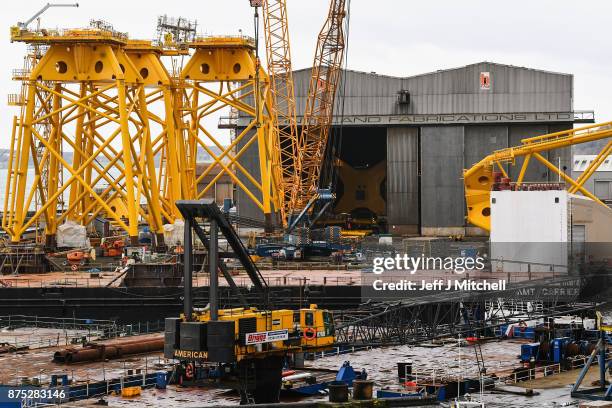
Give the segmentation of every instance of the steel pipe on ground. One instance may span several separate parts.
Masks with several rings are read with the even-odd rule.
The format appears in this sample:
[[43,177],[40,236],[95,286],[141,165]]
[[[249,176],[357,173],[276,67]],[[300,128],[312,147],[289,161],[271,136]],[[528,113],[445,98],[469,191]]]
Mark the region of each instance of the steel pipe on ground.
[[159,351],[163,351],[164,342],[164,338],[155,338],[151,339],[102,344],[93,343],[81,348],[68,348],[55,352],[53,358],[53,362],[69,364],[81,362],[102,360],[118,358],[130,355]]

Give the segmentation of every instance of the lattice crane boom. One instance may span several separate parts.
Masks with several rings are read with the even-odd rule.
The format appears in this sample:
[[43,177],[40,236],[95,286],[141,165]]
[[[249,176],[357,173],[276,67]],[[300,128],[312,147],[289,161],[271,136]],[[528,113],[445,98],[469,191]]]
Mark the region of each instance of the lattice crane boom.
[[277,134],[274,140],[278,140],[281,155],[280,162],[283,196],[284,201],[282,210],[287,214],[294,205],[297,192],[294,187],[297,183],[301,158],[298,142],[295,95],[292,69],[286,0],[264,0],[262,5],[263,9],[264,32],[268,72],[270,79],[270,94],[272,101],[271,107],[272,131]]
[[346,0],[331,0],[328,15],[325,23],[319,34],[302,125],[302,132],[300,138],[301,170],[299,174],[299,181],[296,185],[296,199],[294,211],[301,211],[317,193],[322,163],[332,122],[335,96],[340,80],[342,62],[345,46],[345,38],[343,26]]

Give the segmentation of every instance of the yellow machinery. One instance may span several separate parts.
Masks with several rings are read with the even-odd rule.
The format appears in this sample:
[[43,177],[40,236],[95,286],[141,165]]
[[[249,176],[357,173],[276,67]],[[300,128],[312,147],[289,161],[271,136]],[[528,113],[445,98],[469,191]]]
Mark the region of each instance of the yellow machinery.
[[[180,121],[176,116],[174,104],[176,85],[160,59],[169,52],[153,45],[149,41],[129,40],[125,47],[126,54],[143,79],[146,88],[145,97],[149,122],[148,134],[146,138],[152,146],[153,156],[158,158],[157,169],[157,184],[160,190],[160,209],[165,219],[169,222],[173,222],[181,217],[174,204],[176,200],[183,198],[188,190],[185,178],[181,177],[181,165],[184,161],[186,149],[184,139],[181,134]],[[156,168],[151,168],[152,175]],[[146,165],[154,166],[153,162]]]
[[297,191],[294,213],[303,210],[317,193],[321,169],[333,118],[335,96],[340,80],[342,62],[345,48],[343,26],[345,14],[345,0],[331,0],[327,19],[319,34],[304,114],[300,139],[301,168],[299,174],[299,182],[295,187]]
[[217,373],[215,377],[238,390],[241,397],[241,403],[254,402],[259,403],[278,402],[282,375],[282,369],[289,354],[293,355],[330,348],[335,342],[332,314],[325,310],[321,310],[312,304],[307,308],[295,310],[284,309],[265,311],[249,308],[221,309],[216,312],[216,318],[212,317],[211,310],[192,313],[192,318],[187,322],[183,314],[180,319],[166,318],[165,357],[182,361],[175,367],[177,382],[184,385],[198,384],[198,378],[208,378],[212,369]]
[[[272,131],[276,133],[280,149],[280,169],[282,173],[284,204],[283,210],[285,214],[291,214],[295,204],[301,164],[301,151],[298,138],[295,97],[291,58],[287,13],[285,0],[263,0],[263,6],[264,34],[265,38],[268,73],[270,77],[270,86]],[[285,224],[286,224],[286,217],[282,217]]]
[[312,213],[316,205],[320,205],[318,214],[313,214],[308,222],[312,225],[336,196],[325,186],[320,186],[320,174],[332,122],[335,97],[341,77],[341,67],[345,45],[343,25],[346,14],[345,8],[346,0],[331,0],[327,18],[323,27],[319,33],[300,133],[297,128],[294,87],[291,69],[291,58],[286,5],[286,0],[252,0],[251,5],[255,7],[255,17],[259,5],[263,6],[264,25],[271,90],[271,114],[272,130],[278,135],[274,138],[278,143],[280,154],[279,178],[282,182],[278,194],[283,196],[280,211],[283,225],[290,231]]
[[569,185],[568,192],[573,193],[579,192],[607,208],[609,208],[583,186],[586,181],[612,151],[612,141],[608,142],[579,178],[575,180],[544,157],[541,153],[552,150],[571,146],[592,141],[610,138],[612,134],[612,121],[589,126],[542,135],[521,140],[521,145],[495,151],[464,172],[464,181],[467,210],[467,218],[470,223],[485,230],[490,231],[490,192],[495,187],[494,172],[499,172],[503,177],[508,179],[508,173],[503,166],[507,164],[512,166],[517,165],[517,159],[521,159],[519,174],[515,184],[519,189],[523,183],[526,171],[531,159],[539,161],[551,171],[555,173]]
[[[335,343],[332,313],[326,310],[319,309],[313,304],[306,308],[297,310],[281,309],[266,311],[250,308],[222,309],[218,311],[218,321],[234,322],[234,338],[228,344],[233,346],[233,353],[237,362],[248,358],[263,358],[273,355],[283,356],[290,352],[296,352],[313,351],[328,348]],[[174,357],[178,359],[182,358],[207,360],[207,352],[199,353],[189,350],[184,350],[180,348],[174,349]],[[205,323],[210,322],[210,310],[199,312],[194,312],[191,321]],[[184,321],[184,315],[180,316]]]
[[596,311],[597,326],[598,330],[604,331],[609,334],[612,334],[612,323],[604,322],[602,313],[600,311]]
[[[183,216],[185,226],[183,262],[184,266],[184,312],[180,318],[165,318],[165,357],[181,360],[178,377],[184,376],[187,380],[203,377],[211,364],[222,369],[222,378],[235,377],[239,383],[236,387],[241,393],[242,401],[247,402],[253,396],[256,402],[277,402],[280,389],[282,366],[287,355],[330,348],[335,342],[335,338],[332,313],[319,309],[314,304],[298,310],[278,309],[271,307],[268,286],[234,228],[213,200],[181,200],[175,204]],[[194,309],[191,284],[193,275],[193,258],[192,236],[193,232],[208,249],[209,279],[208,306],[202,310]],[[218,231],[222,232],[235,257],[242,265],[252,284],[251,294],[259,295],[260,310],[249,305],[218,254]],[[230,309],[219,309],[219,275],[224,277],[228,285],[245,307]]]

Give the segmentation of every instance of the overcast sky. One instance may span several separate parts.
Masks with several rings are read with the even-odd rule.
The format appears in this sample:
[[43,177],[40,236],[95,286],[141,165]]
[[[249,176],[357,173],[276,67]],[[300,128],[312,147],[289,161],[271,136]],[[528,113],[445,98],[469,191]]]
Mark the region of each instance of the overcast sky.
[[[459,1],[353,0],[351,6],[351,22],[349,43],[348,68],[391,75],[406,76],[484,61],[489,61],[574,74],[575,96],[574,109],[594,109],[599,122],[612,120],[612,92],[609,17],[612,13],[612,2],[601,0],[568,1],[564,0],[518,0],[501,2],[474,0]],[[238,34],[239,30],[252,35],[252,11],[247,0],[184,0],[178,1],[142,0],[81,0],[79,8],[57,8],[48,10],[42,17],[41,26],[51,28],[71,28],[87,26],[91,18],[107,20],[119,31],[127,31],[132,38],[154,38],[157,15],[182,16],[197,19],[200,32],[208,34]],[[328,0],[287,0],[294,69],[311,66],[317,34],[327,13]],[[29,18],[45,4],[48,0],[24,0],[16,2],[2,2],[0,16],[0,84],[3,94],[16,92],[18,88],[10,78],[11,70],[22,66],[25,44],[9,42],[9,27]],[[11,121],[15,109],[7,107],[3,96],[0,117],[0,147],[8,147]]]

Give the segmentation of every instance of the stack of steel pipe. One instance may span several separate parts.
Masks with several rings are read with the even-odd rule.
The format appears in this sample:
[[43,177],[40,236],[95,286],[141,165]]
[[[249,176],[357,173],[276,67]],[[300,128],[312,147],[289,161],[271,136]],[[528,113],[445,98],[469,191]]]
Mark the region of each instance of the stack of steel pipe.
[[82,348],[68,348],[55,352],[53,358],[54,362],[67,364],[90,361],[97,361],[125,357],[123,356],[152,352],[163,351],[164,341],[163,337],[152,338],[126,341],[103,344],[94,343],[90,343]]

